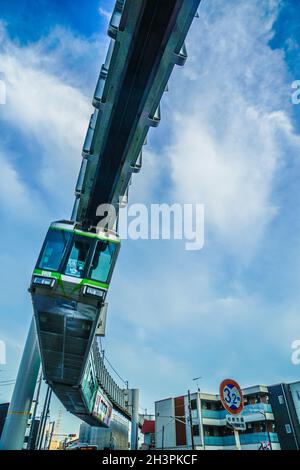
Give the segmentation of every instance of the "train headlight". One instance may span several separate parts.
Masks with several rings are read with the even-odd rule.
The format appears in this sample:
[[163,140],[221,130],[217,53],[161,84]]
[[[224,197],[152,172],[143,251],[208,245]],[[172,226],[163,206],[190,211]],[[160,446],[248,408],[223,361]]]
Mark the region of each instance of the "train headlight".
[[89,295],[95,296],[101,298],[102,298],[104,294],[104,291],[100,289],[88,286],[86,286],[84,292],[84,294]]
[[52,287],[55,281],[53,278],[44,277],[38,276],[34,276],[33,280],[33,284],[42,286],[51,287]]

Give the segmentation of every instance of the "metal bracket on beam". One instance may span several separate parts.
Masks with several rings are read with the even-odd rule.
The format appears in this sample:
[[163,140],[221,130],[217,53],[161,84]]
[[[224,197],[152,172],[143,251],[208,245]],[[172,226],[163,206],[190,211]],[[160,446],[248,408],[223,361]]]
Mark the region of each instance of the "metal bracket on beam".
[[142,167],[142,151],[141,151],[137,159],[135,164],[130,166],[130,169],[131,167],[133,173],[139,173]]
[[83,147],[82,154],[83,157],[88,156],[91,154],[91,150],[94,133],[97,120],[99,111],[96,108],[90,119],[90,121],[86,136]]
[[186,61],[188,56],[186,46],[184,42],[183,45],[179,53],[177,55],[175,52],[175,60],[174,60],[177,65],[182,66],[184,65]]
[[113,53],[115,42],[113,39],[111,39],[108,51],[106,57],[105,62],[101,67],[100,73],[99,76],[94,95],[93,100],[93,106],[97,108],[99,108],[100,107],[106,80],[107,78],[110,65]]
[[153,117],[150,117],[149,115],[149,125],[152,127],[157,127],[159,125],[161,118],[161,116],[160,103]]
[[114,9],[109,25],[107,35],[108,33],[108,36],[114,39],[116,39],[120,24],[125,1],[123,0],[117,0]]
[[101,102],[101,100],[103,93],[108,72],[104,67],[104,65],[102,65],[98,81],[96,87],[92,103],[94,107],[99,109]]

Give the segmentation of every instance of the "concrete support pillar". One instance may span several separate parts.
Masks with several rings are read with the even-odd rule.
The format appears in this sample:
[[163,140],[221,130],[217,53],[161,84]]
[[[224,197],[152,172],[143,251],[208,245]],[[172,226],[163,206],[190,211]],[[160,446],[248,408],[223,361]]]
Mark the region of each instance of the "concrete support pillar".
[[130,400],[129,401],[130,407],[132,411],[131,428],[131,450],[137,450],[138,446],[138,430],[139,408],[139,389],[130,389],[129,392],[129,396]]
[[21,450],[23,447],[25,433],[30,412],[36,384],[40,366],[40,356],[38,346],[37,336],[34,318],[32,318],[27,338],[18,372],[17,378],[7,416],[5,422],[0,443],[0,449],[5,450]]

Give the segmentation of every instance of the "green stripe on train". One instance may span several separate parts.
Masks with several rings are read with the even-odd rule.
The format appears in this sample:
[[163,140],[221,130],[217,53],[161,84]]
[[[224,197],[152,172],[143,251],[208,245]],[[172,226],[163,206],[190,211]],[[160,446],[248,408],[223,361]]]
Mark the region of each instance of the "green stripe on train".
[[[82,279],[80,283],[78,284],[74,290],[74,292],[78,289],[83,285],[88,285],[93,287],[100,288],[107,290],[109,286],[109,284],[100,282],[84,278],[86,279]],[[69,282],[67,281],[62,281],[60,273],[43,270],[39,269],[35,269],[33,273],[35,275],[40,275],[46,277],[50,277],[54,278],[58,280],[60,285],[64,282]]]

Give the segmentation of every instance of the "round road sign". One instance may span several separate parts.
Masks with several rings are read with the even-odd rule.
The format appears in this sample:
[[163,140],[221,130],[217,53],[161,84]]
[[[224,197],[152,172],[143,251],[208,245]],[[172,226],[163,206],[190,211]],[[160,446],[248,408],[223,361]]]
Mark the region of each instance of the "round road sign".
[[242,391],[240,387],[237,382],[232,379],[227,379],[222,381],[220,385],[220,396],[223,407],[231,414],[239,414],[243,410],[244,404]]

